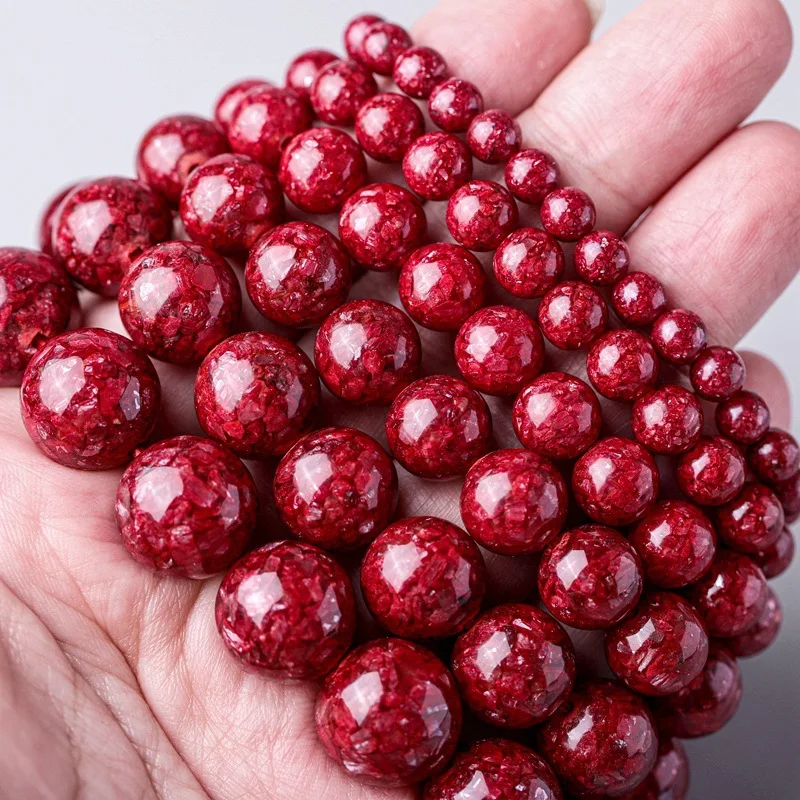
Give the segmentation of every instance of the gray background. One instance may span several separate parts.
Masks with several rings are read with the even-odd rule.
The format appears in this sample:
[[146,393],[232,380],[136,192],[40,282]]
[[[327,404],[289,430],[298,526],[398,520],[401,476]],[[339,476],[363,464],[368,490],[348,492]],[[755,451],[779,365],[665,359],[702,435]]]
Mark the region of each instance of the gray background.
[[[157,117],[183,111],[207,113],[219,88],[242,76],[261,75],[280,82],[287,63],[297,51],[314,46],[340,50],[340,31],[347,20],[371,4],[373,10],[408,26],[434,3],[430,0],[299,0],[278,3],[273,0],[49,0],[2,0],[0,30],[0,245],[30,245],[41,205],[55,189],[82,176],[132,173],[132,161],[139,136]],[[796,672],[800,643],[800,560],[791,570],[776,583],[787,615],[779,642],[762,657],[742,662],[746,689],[743,704],[734,722],[716,736],[690,744],[693,771],[692,798],[706,800],[787,799],[800,797],[800,682]],[[796,397],[800,396],[800,327],[800,279],[796,281],[744,341],[744,346],[771,354],[788,376]],[[796,51],[788,70],[754,116],[781,119],[800,126],[800,52]],[[598,28],[600,33],[639,4],[638,0],[611,0]],[[800,30],[800,0],[785,0],[796,28]],[[794,433],[800,432],[795,414]]]

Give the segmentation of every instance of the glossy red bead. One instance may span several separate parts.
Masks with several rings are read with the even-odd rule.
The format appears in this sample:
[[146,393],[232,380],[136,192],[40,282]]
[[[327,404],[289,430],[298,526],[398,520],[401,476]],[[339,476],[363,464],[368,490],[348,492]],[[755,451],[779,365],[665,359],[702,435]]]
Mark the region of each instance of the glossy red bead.
[[693,312],[681,309],[676,309],[662,314],[655,320],[651,332],[652,343],[661,357],[674,364],[681,365],[689,364],[696,358],[706,345],[707,335],[705,325],[699,316]]
[[770,422],[770,411],[764,400],[757,394],[747,391],[739,391],[727,400],[718,404],[715,413],[715,420],[717,428],[721,434],[735,442],[747,445],[755,443],[767,432]]
[[510,158],[505,168],[504,174],[506,185],[516,199],[529,204],[540,204],[547,196],[558,188],[559,182],[559,171],[556,162],[548,153],[535,149],[528,149],[520,152]]
[[735,351],[725,347],[714,346],[705,348],[692,363],[690,374],[692,385],[698,395],[709,401],[725,401],[741,390],[744,384],[746,372],[744,363]]
[[689,499],[703,506],[716,506],[721,505],[734,498],[745,483],[745,460],[735,445],[722,437],[702,437],[695,447],[680,456],[676,474],[679,487]]
[[768,487],[757,483],[748,483],[735,498],[719,508],[716,515],[717,525],[720,536],[727,545],[736,550],[747,553],[760,552],[775,544],[784,527],[784,513],[783,508],[776,494]]
[[493,257],[493,267],[495,276],[502,287],[514,296],[527,299],[541,297],[560,282],[565,270],[564,254],[558,242],[543,230],[535,228],[522,227],[511,233],[501,242]]
[[606,302],[596,289],[580,282],[564,282],[556,286],[543,297],[538,309],[538,319],[543,334],[554,346],[567,350],[575,350],[586,349],[606,330],[608,322],[608,311]]
[[794,475],[783,481],[773,484],[772,488],[779,500],[785,513],[786,523],[794,523],[800,516],[800,469]]
[[800,447],[796,439],[789,433],[781,429],[771,428],[756,444],[752,445],[748,451],[748,464],[753,471],[762,481],[772,484],[787,480],[800,470]]
[[662,313],[666,307],[667,302],[664,287],[657,279],[643,272],[632,272],[622,278],[615,284],[611,297],[611,304],[621,321],[631,326],[647,326],[654,322]]
[[419,46],[409,48],[396,58],[393,69],[393,79],[396,84],[406,95],[418,99],[427,99],[435,86],[446,78],[448,73],[446,62],[439,52],[429,47]]
[[483,111],[483,98],[477,87],[469,81],[453,77],[444,80],[436,84],[431,91],[428,100],[428,109],[430,117],[433,123],[442,129],[449,132],[463,132],[467,130],[473,118]]
[[115,506],[117,524],[125,547],[136,561],[159,573],[201,579],[227,569],[242,553],[256,525],[258,494],[254,481],[244,464],[227,449],[211,440],[195,436],[180,436],[154,444],[139,454],[124,472],[117,490]]
[[456,189],[448,201],[446,220],[449,231],[455,240],[469,249],[481,252],[492,250],[499,246],[503,239],[516,228],[518,221],[518,211],[514,200],[508,190],[493,181],[474,180]]
[[795,542],[793,534],[788,527],[784,528],[774,545],[763,551],[752,555],[752,559],[761,568],[764,575],[767,579],[772,579],[784,573],[792,562],[795,552]]
[[594,342],[589,351],[587,358],[587,370],[589,378],[597,391],[609,399],[625,401],[633,401],[652,390],[658,381],[659,371],[659,362],[652,345],[647,337],[636,331],[620,329],[607,332]]
[[215,105],[214,116],[215,120],[222,130],[227,134],[230,121],[237,106],[246,93],[252,88],[271,86],[271,82],[258,78],[248,78],[240,80],[229,86],[221,93]]
[[78,183],[73,183],[66,186],[54,195],[49,201],[41,213],[38,230],[38,246],[40,251],[45,254],[52,257],[54,256],[53,245],[53,229],[57,223],[61,205],[67,196],[80,184]]
[[580,278],[591,285],[612,285],[627,274],[630,263],[630,255],[628,247],[624,239],[611,231],[603,230],[589,233],[577,242],[574,253],[574,266]]
[[285,77],[286,88],[293,90],[296,94],[306,100],[310,100],[310,92],[311,86],[322,68],[334,61],[338,61],[338,56],[330,51],[318,49],[302,52],[292,60],[287,69]]
[[657,761],[647,778],[631,792],[624,795],[622,800],[685,800],[689,789],[690,775],[689,760],[679,739],[660,735]]
[[543,199],[540,211],[542,224],[545,230],[559,240],[570,242],[576,241],[588,234],[594,227],[596,216],[594,204],[587,194],[581,190],[573,187],[556,188]]
[[315,113],[324,122],[331,125],[346,126],[352,125],[356,118],[357,112],[366,101],[377,93],[378,87],[372,74],[364,67],[354,61],[344,60],[337,60],[326,65],[319,71],[310,88],[310,100]]
[[653,452],[668,455],[680,454],[694,447],[701,437],[704,423],[704,414],[700,403],[692,392],[677,384],[666,384],[636,399],[631,416],[631,425],[633,433],[637,440]]
[[521,129],[518,122],[504,110],[491,109],[480,113],[472,119],[467,132],[467,142],[474,156],[483,162],[491,164],[505,163],[508,159],[519,151],[522,138]]
[[753,656],[759,654],[771,646],[779,634],[783,618],[783,611],[778,597],[772,588],[768,586],[767,593],[767,599],[763,609],[757,620],[744,632],[738,636],[725,640],[725,645],[737,658]]
[[341,566],[323,551],[305,543],[282,541],[268,544],[244,556],[227,573],[218,590],[215,613],[217,628],[226,647],[247,667],[272,677],[309,680],[321,677],[331,671],[341,660],[352,642],[356,621],[354,592],[349,578]]
[[403,159],[403,175],[410,188],[423,199],[440,201],[448,199],[456,189],[469,181],[472,176],[472,157],[465,143],[455,135],[443,132],[436,132],[422,135],[409,147]]
[[371,25],[376,22],[382,21],[382,17],[371,14],[363,14],[352,19],[345,28],[344,37],[345,50],[352,59],[358,61],[363,57],[362,46],[366,32]]
[[421,111],[415,103],[402,95],[394,93],[383,93],[370,98],[359,108],[355,121],[355,136],[366,153],[376,160],[382,162],[401,162],[408,148],[424,133],[424,119]]
[[404,28],[394,23],[381,20],[372,23],[365,30],[359,49],[360,62],[368,69],[380,75],[388,76],[392,74],[394,64],[397,58],[412,45],[411,38]]

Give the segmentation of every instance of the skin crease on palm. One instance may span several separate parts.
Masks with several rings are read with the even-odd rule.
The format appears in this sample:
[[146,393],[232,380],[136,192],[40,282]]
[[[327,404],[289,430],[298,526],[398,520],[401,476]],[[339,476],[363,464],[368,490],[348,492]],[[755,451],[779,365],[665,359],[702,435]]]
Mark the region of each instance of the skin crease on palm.
[[[226,653],[213,624],[213,605],[219,579],[197,582],[155,577],[131,560],[121,545],[113,519],[113,498],[120,473],[82,473],[57,466],[37,451],[21,428],[16,390],[0,390],[0,667],[0,796],[18,798],[160,798],[389,800],[415,797],[414,789],[380,790],[348,779],[317,745],[312,720],[315,685],[282,683],[247,673]],[[445,0],[414,28],[415,40],[441,50],[454,73],[473,81],[483,90],[487,105],[519,113],[526,143],[552,152],[562,167],[564,182],[588,190],[599,210],[598,226],[624,232],[652,206],[629,236],[633,265],[663,279],[673,304],[698,310],[708,324],[710,341],[733,346],[756,321],[793,277],[800,260],[800,238],[786,234],[800,225],[800,133],[779,122],[740,126],[785,68],[792,44],[788,19],[777,0],[649,0],[607,35],[588,46],[592,21],[583,0]],[[401,471],[401,515],[434,514],[458,522],[458,483],[427,483]],[[192,407],[192,372],[159,365],[166,399],[160,435],[198,431]],[[748,387],[767,398],[776,426],[789,424],[789,392],[777,367],[762,357],[747,355]],[[529,561],[489,558],[495,597],[529,598],[534,575]],[[383,410],[349,410],[326,396],[325,421],[357,426],[382,438]],[[453,371],[450,336],[424,331],[425,372]],[[398,303],[391,276],[372,273],[357,282],[353,297],[374,296]],[[491,400],[498,447],[516,447],[507,401]],[[87,323],[122,330],[113,302],[85,302]],[[582,358],[549,350],[546,368],[582,372]],[[604,414],[609,430],[623,429],[622,407],[607,403]],[[575,641],[590,660],[596,644],[590,634]],[[434,239],[443,234],[440,214],[430,230]],[[258,467],[255,476],[264,485],[267,470]],[[312,333],[300,340],[308,352]]]

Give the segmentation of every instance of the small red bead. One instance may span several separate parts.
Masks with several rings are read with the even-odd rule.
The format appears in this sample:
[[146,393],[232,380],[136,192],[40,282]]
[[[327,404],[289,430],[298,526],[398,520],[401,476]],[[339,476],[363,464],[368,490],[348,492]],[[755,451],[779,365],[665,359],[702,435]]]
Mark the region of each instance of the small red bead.
[[607,332],[594,342],[589,351],[587,358],[587,371],[592,384],[598,392],[609,399],[627,401],[633,401],[652,390],[658,381],[659,371],[659,362],[653,347],[648,338],[636,331],[620,329]]
[[504,187],[492,181],[474,180],[456,189],[448,201],[446,216],[448,229],[455,240],[466,247],[481,252],[492,250],[499,246],[503,239],[516,228],[518,221],[518,210],[512,196]]
[[689,499],[703,506],[716,506],[721,505],[732,499],[740,492],[745,480],[745,461],[737,447],[722,437],[702,437],[695,447],[680,456],[677,469],[677,480],[680,488]]
[[631,420],[632,431],[639,442],[655,453],[670,455],[675,455],[685,452],[695,446],[701,437],[704,423],[704,414],[700,403],[692,392],[677,384],[666,384],[640,397],[633,405]]
[[505,181],[508,188],[517,200],[531,204],[541,204],[546,197],[558,188],[559,180],[559,171],[556,161],[547,153],[534,149],[528,149],[518,153],[510,158],[505,168]]
[[374,78],[368,70],[356,62],[337,60],[326,65],[319,71],[310,88],[310,100],[315,113],[324,122],[331,125],[348,126],[354,123],[358,111],[366,101],[377,93],[378,88]]
[[720,433],[735,442],[746,445],[755,443],[767,432],[770,422],[770,411],[764,400],[757,394],[747,391],[739,391],[727,400],[717,405],[715,413],[715,419],[717,427]]
[[741,552],[751,553],[764,551],[776,543],[784,527],[784,511],[778,498],[772,490],[762,484],[747,483],[737,497],[717,509],[717,526],[720,536],[728,546]]
[[459,78],[448,78],[436,84],[429,95],[428,102],[428,109],[430,117],[433,123],[442,129],[449,132],[463,132],[467,130],[472,119],[483,110],[483,98],[477,87],[470,82]]
[[395,61],[405,50],[412,46],[412,41],[408,33],[401,26],[387,21],[380,20],[372,23],[366,28],[358,50],[360,63],[373,72],[385,76],[391,75]]
[[557,188],[546,196],[542,202],[540,213],[543,227],[546,231],[559,240],[571,242],[576,241],[589,233],[595,225],[596,215],[594,204],[587,194],[579,189],[573,187]]
[[286,88],[293,90],[297,95],[306,100],[310,100],[310,88],[322,68],[334,61],[338,61],[338,56],[330,51],[317,49],[303,52],[293,59],[287,69],[285,80]]
[[538,310],[538,317],[542,332],[554,346],[567,350],[575,350],[586,349],[606,330],[608,322],[608,310],[606,302],[596,289],[580,282],[565,282],[556,286],[543,297]]
[[217,123],[223,131],[227,134],[231,119],[236,108],[241,100],[248,91],[254,88],[272,86],[271,82],[258,78],[250,78],[240,80],[226,88],[219,97],[215,105],[214,116]]
[[660,735],[657,761],[647,778],[631,792],[624,795],[622,800],[686,800],[690,781],[690,771],[688,758],[679,739]]
[[710,401],[725,401],[741,390],[744,384],[746,372],[744,363],[735,351],[725,347],[714,346],[705,348],[693,362],[690,373],[692,385],[699,396]]
[[355,136],[366,153],[376,160],[382,162],[401,162],[408,149],[424,132],[424,119],[422,113],[416,104],[406,97],[393,93],[377,94],[365,102],[358,111],[355,122]]
[[327,387],[335,396],[353,404],[386,403],[391,401],[418,376],[421,362],[421,345],[418,333],[412,322],[402,311],[382,301],[368,299],[350,301],[331,313],[317,332],[314,348],[314,358],[321,377]]
[[800,516],[800,469],[794,475],[787,479],[774,484],[772,487],[780,502],[785,513],[786,523],[794,523]]
[[373,23],[382,21],[382,17],[371,14],[363,14],[352,19],[348,24],[344,32],[344,39],[345,49],[348,55],[355,60],[358,61],[363,57],[362,44],[367,31]]
[[736,637],[728,639],[724,642],[733,655],[739,658],[757,655],[767,649],[772,645],[779,634],[783,618],[783,611],[778,597],[772,588],[768,587],[767,592],[767,600],[761,613],[756,622],[743,633]]
[[620,279],[615,285],[611,297],[611,303],[617,315],[623,323],[634,326],[646,326],[654,322],[663,313],[667,303],[664,288],[660,281],[643,272],[633,272]]
[[429,47],[416,46],[408,49],[397,57],[393,69],[393,78],[395,83],[406,95],[418,99],[427,99],[435,86],[446,78],[448,73],[446,62],[439,52]]
[[660,315],[654,323],[651,333],[651,339],[656,350],[662,358],[674,364],[683,365],[691,363],[705,347],[707,335],[705,325],[699,316],[693,312],[681,309],[676,309]]
[[595,285],[611,285],[616,283],[627,274],[630,264],[630,252],[624,239],[611,231],[604,230],[589,233],[577,242],[574,253],[574,264],[579,277],[586,282]]
[[541,297],[554,287],[561,281],[565,267],[564,254],[558,242],[543,230],[535,228],[522,227],[511,233],[503,240],[493,256],[493,267],[495,276],[502,287],[514,296],[527,299]]
[[474,156],[483,162],[491,164],[504,163],[520,149],[522,137],[521,129],[517,121],[506,112],[501,110],[493,109],[482,112],[472,119],[467,132],[467,142]]
[[455,135],[442,132],[436,132],[422,135],[408,149],[403,160],[403,174],[410,188],[423,199],[440,201],[448,199],[456,189],[469,181],[472,175],[472,157],[465,143]]
[[795,542],[792,533],[788,527],[784,528],[775,544],[763,551],[752,555],[754,562],[758,564],[767,579],[773,579],[784,573],[788,568],[794,558],[795,548]]
[[772,427],[757,443],[751,446],[748,452],[748,463],[752,470],[762,481],[772,484],[787,480],[800,469],[800,447],[794,437],[788,432]]
[[58,217],[62,203],[71,192],[81,184],[79,183],[72,183],[61,190],[51,198],[41,213],[38,232],[38,240],[39,250],[43,253],[54,258],[55,254],[53,248],[53,230],[57,223]]

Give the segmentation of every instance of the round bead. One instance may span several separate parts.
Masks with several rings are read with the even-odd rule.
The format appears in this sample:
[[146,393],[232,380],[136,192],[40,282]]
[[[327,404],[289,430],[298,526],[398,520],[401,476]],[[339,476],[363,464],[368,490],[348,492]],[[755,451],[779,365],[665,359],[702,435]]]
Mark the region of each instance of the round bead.
[[334,61],[338,61],[338,56],[330,51],[316,49],[306,51],[300,54],[291,61],[287,69],[285,80],[286,88],[293,90],[297,95],[306,100],[310,100],[310,92],[311,86],[322,68]]
[[622,322],[634,326],[647,326],[654,322],[662,313],[666,307],[667,302],[664,288],[660,281],[643,272],[633,272],[620,279],[615,285],[611,297],[611,302],[615,312]]
[[202,579],[226,569],[241,555],[256,525],[258,494],[254,481],[244,464],[226,448],[208,439],[195,436],[180,436],[154,444],[139,454],[124,472],[116,494],[115,510],[117,523],[124,545],[135,560],[155,571],[191,578]]
[[492,427],[492,419],[488,406],[480,394],[459,379],[443,375],[433,375],[419,380],[407,387],[395,400],[389,410],[386,421],[386,434],[389,447],[397,461],[411,473],[427,478],[448,478],[464,475],[472,463],[488,451]]
[[747,553],[760,552],[775,544],[784,527],[784,511],[778,498],[772,490],[762,484],[750,483],[745,485],[740,494],[717,510],[717,525],[720,536],[727,545],[736,550]]
[[621,329],[607,332],[593,343],[587,357],[587,373],[597,392],[610,399],[625,401],[633,401],[650,391],[657,384],[659,373],[659,363],[651,342],[643,334],[630,330]]
[[227,134],[231,119],[236,108],[241,100],[248,91],[254,88],[271,86],[271,83],[259,78],[250,78],[240,80],[226,88],[221,94],[216,102],[214,114],[215,120],[222,130]]
[[526,149],[511,157],[506,166],[504,174],[506,185],[516,199],[529,204],[540,204],[550,194],[558,188],[559,178],[558,166],[553,158],[547,153],[534,149]]
[[424,647],[399,639],[383,639],[368,643],[351,653],[327,679],[318,697],[315,716],[318,737],[329,754],[350,774],[370,783],[391,786],[409,784],[423,780],[441,770],[453,755],[461,729],[462,715],[461,704],[455,682],[443,663]]
[[612,285],[625,276],[630,265],[630,255],[628,247],[623,238],[610,231],[604,230],[592,232],[583,237],[577,242],[574,253],[574,262],[575,268],[580,278],[588,283],[595,285]]
[[410,37],[402,26],[386,21],[380,20],[372,23],[366,29],[359,48],[359,60],[368,69],[380,75],[388,76],[392,74],[394,63],[401,54],[413,44]]
[[199,423],[207,435],[227,445],[238,454],[245,457],[268,457],[285,453],[295,441],[313,426],[320,397],[319,380],[313,364],[297,346],[281,336],[259,332],[249,332],[236,335],[217,345],[200,365],[195,382],[194,401]]
[[217,628],[226,647],[246,666],[272,677],[311,680],[327,674],[340,662],[352,642],[356,621],[354,592],[348,576],[340,565],[324,552],[306,543],[284,541],[271,543],[250,553],[237,562],[226,575],[218,590],[215,613]]
[[472,119],[467,132],[467,142],[474,156],[483,162],[493,164],[504,163],[520,149],[522,136],[520,127],[516,120],[505,111],[493,109],[482,112]]
[[338,211],[349,196],[365,183],[367,175],[366,161],[359,145],[343,131],[323,127],[309,130],[296,136],[285,149],[281,158],[279,178],[287,197],[301,210],[312,213],[324,214]]
[[53,249],[53,230],[57,223],[61,205],[67,196],[76,188],[81,184],[77,183],[72,183],[61,190],[51,198],[41,213],[38,232],[38,238],[39,250],[43,253],[52,257],[55,255]]
[[651,333],[651,339],[656,350],[662,358],[674,364],[683,365],[691,363],[705,347],[707,335],[705,325],[699,316],[693,312],[681,309],[676,309],[661,314],[654,322]]
[[64,466],[87,470],[102,470],[117,467],[129,461],[135,451],[150,435],[154,427],[160,403],[160,383],[152,363],[126,337],[98,328],[88,328],[61,334],[51,339],[40,348],[30,361],[23,376],[20,396],[23,421],[30,438],[52,460]]
[[260,313],[274,322],[292,327],[309,327],[320,323],[347,299],[352,279],[350,262],[347,254],[339,241],[325,229],[313,223],[291,222],[275,228],[258,240],[248,257],[245,270],[246,287],[251,300]]
[[597,440],[602,424],[601,409],[595,394],[585,382],[569,374],[558,372],[542,374],[520,392],[514,403],[512,421],[517,437],[525,447],[543,456],[558,460],[571,460],[581,455]]
[[423,199],[439,201],[448,199],[456,189],[469,181],[472,175],[472,157],[463,141],[454,135],[442,132],[436,132],[422,135],[409,147],[403,159],[403,175],[410,188]]
[[795,542],[792,533],[788,527],[785,527],[776,542],[772,546],[761,552],[752,555],[753,561],[758,564],[767,579],[772,579],[784,573],[791,563],[795,552]]
[[657,761],[647,778],[631,792],[624,795],[622,800],[686,800],[690,779],[690,771],[688,758],[679,739],[660,735]]
[[717,405],[715,413],[715,419],[717,428],[721,434],[735,442],[747,445],[755,443],[767,432],[770,422],[770,411],[764,400],[757,394],[747,391],[739,391],[727,400]]
[[567,350],[575,350],[586,349],[606,330],[608,322],[608,311],[606,302],[596,289],[579,282],[564,282],[556,286],[543,297],[538,310],[538,317],[542,332],[554,346]]
[[466,320],[485,303],[486,291],[486,276],[480,263],[470,251],[458,245],[447,243],[434,243],[418,248],[405,258],[399,277],[398,286],[399,297],[408,314],[415,322],[429,329],[440,331],[457,331]]
[[63,266],[44,253],[26,249],[9,247],[0,249],[0,386],[18,385],[26,366],[37,350],[48,340],[66,330],[74,313],[78,310],[77,297],[72,283]]
[[709,639],[702,622],[690,605],[678,595],[667,592],[656,592],[644,598],[633,615],[605,633],[605,652],[609,667],[628,687],[640,694],[656,696],[672,694],[684,688],[702,672],[708,655]]
[[365,102],[358,111],[355,121],[355,134],[359,143],[368,155],[380,162],[400,162],[408,149],[424,132],[424,119],[422,113],[416,104],[406,97],[395,93],[386,93],[376,95]]
[[393,69],[393,79],[396,84],[406,95],[418,99],[427,99],[435,86],[447,77],[448,72],[446,62],[439,52],[429,47],[416,46],[408,49],[397,57]]
[[364,38],[369,27],[376,22],[382,21],[382,17],[371,14],[363,14],[352,19],[348,24],[344,32],[344,39],[345,49],[348,55],[354,60],[359,61],[363,56],[362,46]]
[[539,565],[538,584],[540,598],[549,611],[561,622],[576,628],[591,630],[611,627],[630,613],[639,601],[643,587],[642,567],[639,558],[631,544],[618,531],[599,525],[587,525],[566,532],[544,551]]
[[458,188],[449,199],[446,214],[447,226],[454,239],[464,246],[476,251],[483,252],[495,249],[511,231],[516,228],[518,221],[518,211],[512,196],[504,187],[492,181],[474,180]]
[[692,385],[698,395],[709,401],[722,401],[726,400],[741,390],[744,384],[746,371],[744,363],[735,351],[725,347],[714,346],[705,348],[693,362],[690,374]]
[[314,358],[321,377],[328,389],[338,398],[354,404],[389,403],[418,376],[421,362],[421,345],[418,333],[410,319],[401,311],[385,302],[367,299],[348,302],[329,315],[317,332],[314,348]]
[[53,229],[53,251],[57,260],[63,262],[70,276],[83,286],[106,297],[114,297],[118,293],[120,281],[132,262],[146,249],[168,238],[172,229],[172,216],[163,199],[141,183],[125,178],[110,177],[88,182],[80,186],[68,195],[61,206],[58,220]]
[[544,344],[537,325],[525,312],[510,306],[492,306],[478,310],[461,327],[455,341],[455,358],[457,367],[467,382],[474,388],[488,394],[504,396],[514,396],[528,383],[539,374],[544,360]]
[[753,472],[763,481],[769,483],[777,483],[787,480],[800,470],[800,447],[794,437],[788,432],[772,427],[757,443],[750,447],[748,454],[748,463]]
[[701,405],[693,393],[678,384],[666,384],[642,396],[634,402],[631,418],[631,424],[634,435],[639,442],[655,453],[670,455],[676,455],[684,452],[695,446],[701,437],[704,421],[704,415]]
[[677,468],[677,480],[680,488],[689,499],[703,506],[715,506],[722,505],[736,496],[744,484],[745,478],[745,461],[738,449],[725,438],[717,437],[703,437],[695,447],[680,456]]
[[763,609],[755,623],[739,636],[725,640],[725,644],[735,657],[749,657],[759,654],[771,646],[779,634],[783,617],[782,608],[778,597],[772,588],[768,587],[767,592],[767,599]]
[[590,232],[595,225],[596,215],[594,204],[587,194],[579,189],[572,187],[557,188],[546,196],[542,202],[540,211],[542,224],[545,230],[557,239],[570,242],[576,241]]
[[431,91],[428,100],[428,110],[432,122],[440,128],[449,132],[463,132],[467,130],[472,119],[483,110],[483,97],[475,85],[468,81],[458,78],[448,78],[436,84]]
[[356,118],[357,112],[366,101],[377,93],[378,87],[371,73],[361,65],[353,61],[336,60],[326,65],[319,71],[310,88],[310,100],[313,108],[319,119],[330,125],[347,126],[352,125]]
[[626,689],[606,681],[595,680],[573,693],[572,697],[540,728],[539,741],[541,751],[568,789],[582,797],[599,795],[617,797],[632,789],[642,782],[656,763],[658,752],[658,739],[653,719],[644,700],[631,693]]
[[773,484],[772,488],[782,505],[787,523],[794,523],[800,516],[800,469],[794,475],[784,481]]
[[565,267],[564,254],[558,242],[541,229],[524,227],[509,234],[501,243],[493,256],[493,267],[495,276],[502,287],[516,297],[530,299],[543,296],[561,281]]

